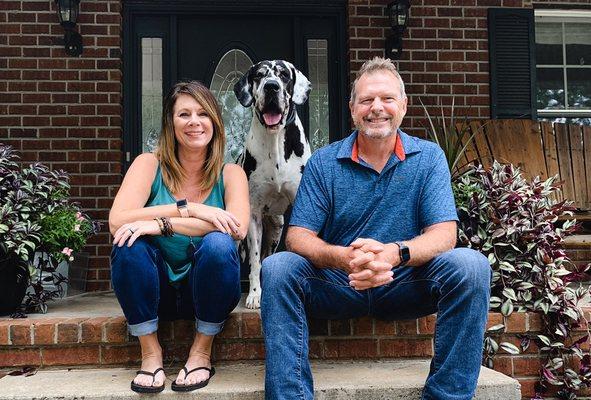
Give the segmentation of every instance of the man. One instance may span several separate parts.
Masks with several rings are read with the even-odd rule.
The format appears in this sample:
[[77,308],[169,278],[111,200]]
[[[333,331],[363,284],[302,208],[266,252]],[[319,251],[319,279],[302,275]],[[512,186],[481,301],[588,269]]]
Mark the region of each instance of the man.
[[288,252],[278,253],[264,260],[262,271],[262,318],[267,352],[266,367],[266,399],[313,399],[313,383],[308,358],[308,336],[307,317],[334,319],[356,318],[367,315],[382,319],[413,319],[437,312],[435,351],[422,399],[473,399],[480,367],[483,335],[488,314],[490,267],[484,255],[469,249],[455,249],[457,218],[447,164],[442,150],[436,144],[404,134],[399,128],[407,109],[407,101],[402,80],[392,61],[377,57],[363,64],[352,87],[350,112],[357,129],[347,138],[316,151],[308,162],[296,198],[286,239]]

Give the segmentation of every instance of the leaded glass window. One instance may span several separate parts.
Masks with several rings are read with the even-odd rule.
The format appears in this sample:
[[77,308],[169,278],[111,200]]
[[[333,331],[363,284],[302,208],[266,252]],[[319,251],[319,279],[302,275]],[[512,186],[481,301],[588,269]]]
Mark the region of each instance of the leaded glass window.
[[327,40],[323,39],[311,39],[307,41],[308,65],[308,78],[313,86],[308,100],[309,108],[309,134],[311,150],[313,151],[329,143],[329,98],[328,75],[328,55],[327,51],[328,45]]
[[225,158],[227,162],[235,162],[243,150],[245,140],[250,127],[252,116],[251,108],[246,108],[242,106],[236,97],[233,90],[234,85],[248,70],[254,64],[249,56],[243,51],[239,49],[232,49],[222,56],[215,70],[210,87],[210,89],[215,96],[220,106],[224,123],[226,135],[226,153]]

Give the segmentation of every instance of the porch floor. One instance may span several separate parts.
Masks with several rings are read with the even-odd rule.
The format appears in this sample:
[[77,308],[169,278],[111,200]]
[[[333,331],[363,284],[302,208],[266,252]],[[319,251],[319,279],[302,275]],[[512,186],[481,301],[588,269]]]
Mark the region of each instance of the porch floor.
[[[28,318],[33,319],[79,318],[114,317],[124,316],[113,291],[104,291],[102,292],[89,292],[48,302],[48,310],[47,314],[36,313],[28,314]],[[245,300],[246,294],[243,294],[240,302],[233,312],[234,313],[249,312],[258,313],[258,310],[250,310],[245,307]]]

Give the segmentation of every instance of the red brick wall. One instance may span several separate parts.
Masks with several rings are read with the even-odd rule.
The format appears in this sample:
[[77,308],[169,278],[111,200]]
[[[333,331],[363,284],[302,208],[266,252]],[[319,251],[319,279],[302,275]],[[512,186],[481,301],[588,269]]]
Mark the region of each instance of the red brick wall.
[[[119,0],[97,0],[81,2],[78,28],[83,38],[84,52],[79,58],[65,55],[63,43],[63,28],[59,25],[55,2],[51,0],[36,1],[26,0],[20,1],[2,0],[0,4],[0,141],[14,146],[24,162],[40,161],[55,169],[63,169],[71,173],[72,194],[95,219],[106,220],[113,195],[121,179],[121,54],[120,46],[121,16]],[[92,239],[86,250],[92,254],[88,290],[100,290],[109,288],[109,236],[105,225],[102,233]]]
[[[71,173],[72,194],[93,217],[106,222],[108,210],[121,179],[121,95],[121,0],[82,1],[78,26],[85,46],[84,53],[78,58],[66,56],[63,47],[63,29],[59,26],[54,0],[2,0],[0,4],[0,142],[12,144],[26,162],[40,161],[54,168],[61,168]],[[412,0],[410,26],[404,37],[404,53],[399,65],[410,96],[410,107],[403,127],[411,132],[421,134],[422,109],[417,99],[421,98],[425,104],[450,104],[453,96],[463,112],[485,118],[489,116],[488,62],[486,20],[487,7],[532,7],[531,1],[523,0]],[[383,53],[385,34],[391,32],[383,12],[389,0],[349,0],[348,13],[351,78],[364,60]],[[109,288],[109,237],[105,223],[103,233],[92,239],[87,249],[92,255],[88,290],[100,290]],[[588,0],[572,0],[567,2],[547,1],[534,2],[535,6],[590,4]]]
[[[532,7],[532,2],[527,0],[413,0],[411,4],[409,25],[403,37],[403,53],[398,66],[409,96],[409,108],[402,128],[417,135],[424,134],[421,123],[425,115],[419,99],[428,107],[430,114],[441,111],[433,105],[450,105],[453,97],[458,113],[484,118],[489,118],[489,79],[487,11],[491,7]],[[391,0],[349,0],[349,56],[352,82],[356,72],[364,61],[376,55],[384,56],[384,37],[392,32],[385,14],[385,7]],[[549,1],[534,2],[533,6],[541,5],[559,8],[571,4],[590,4],[589,0]]]

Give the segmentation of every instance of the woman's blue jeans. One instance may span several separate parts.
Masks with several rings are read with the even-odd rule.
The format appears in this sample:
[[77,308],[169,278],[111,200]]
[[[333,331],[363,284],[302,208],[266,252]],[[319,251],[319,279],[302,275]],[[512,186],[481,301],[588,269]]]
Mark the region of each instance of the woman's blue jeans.
[[394,320],[414,319],[437,312],[435,351],[422,396],[423,400],[467,400],[473,398],[480,369],[484,331],[488,315],[491,271],[488,261],[482,254],[469,249],[461,248],[446,252],[422,267],[400,267],[394,269],[394,281],[387,285],[363,291],[357,291],[350,287],[347,275],[343,270],[315,268],[307,259],[290,252],[281,252],[266,258],[262,265],[262,292],[261,311],[266,350],[265,396],[267,400],[292,399],[313,400],[313,383],[308,356],[308,334],[307,317],[326,319],[348,319],[370,315],[379,319]]
[[139,336],[155,333],[158,328],[158,320],[195,319],[197,332],[207,335],[214,335],[220,332],[229,314],[236,306],[240,299],[240,282],[239,261],[235,242],[229,235],[218,232],[211,232],[203,237],[194,254],[193,264],[188,277],[183,280],[178,288],[169,283],[167,270],[160,252],[148,238],[141,237],[131,246],[113,247],[111,258],[111,274],[114,290],[128,323],[130,335]]

